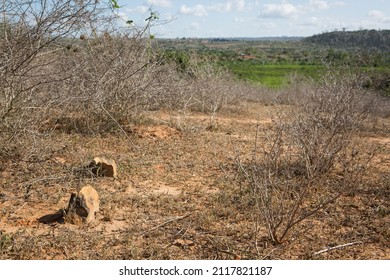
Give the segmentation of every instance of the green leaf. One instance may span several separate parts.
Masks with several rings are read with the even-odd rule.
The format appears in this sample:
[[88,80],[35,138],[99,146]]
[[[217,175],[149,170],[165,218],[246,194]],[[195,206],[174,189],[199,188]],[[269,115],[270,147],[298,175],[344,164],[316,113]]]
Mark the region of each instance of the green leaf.
[[114,8],[118,9],[121,7],[117,4],[119,3],[115,0],[111,0],[112,6]]

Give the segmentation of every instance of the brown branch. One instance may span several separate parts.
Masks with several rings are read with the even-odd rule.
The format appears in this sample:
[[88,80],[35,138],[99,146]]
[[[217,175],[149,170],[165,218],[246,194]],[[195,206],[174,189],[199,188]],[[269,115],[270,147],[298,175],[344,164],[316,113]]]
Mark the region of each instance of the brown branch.
[[172,218],[165,222],[151,228],[141,233],[140,235],[143,236],[147,234],[164,226],[168,224],[173,222],[183,220],[193,214],[191,213],[187,214],[186,215]]
[[317,255],[327,252],[335,250],[342,248],[359,244],[363,244],[363,242],[361,241],[356,241],[358,242],[353,242],[341,245],[336,246],[321,250],[317,252],[316,252],[313,254],[314,256]]

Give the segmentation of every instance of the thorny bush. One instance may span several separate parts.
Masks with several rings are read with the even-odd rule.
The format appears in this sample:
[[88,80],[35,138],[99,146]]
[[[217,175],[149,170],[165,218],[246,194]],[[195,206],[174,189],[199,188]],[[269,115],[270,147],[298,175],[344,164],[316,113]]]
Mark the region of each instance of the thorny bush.
[[[0,157],[11,158],[25,150],[33,150],[40,149],[36,143],[42,143],[43,151],[35,153],[44,156],[51,146],[44,143],[50,141],[50,135],[58,131],[69,133],[96,134],[119,131],[126,133],[123,127],[145,111],[166,108],[176,110],[181,114],[195,110],[209,113],[212,121],[219,110],[227,103],[236,103],[241,92],[232,82],[228,82],[223,73],[211,67],[209,63],[191,58],[187,61],[174,60],[168,55],[161,55],[157,41],[149,36],[150,28],[154,17],[150,17],[145,27],[129,26],[124,29],[118,28],[118,18],[107,10],[106,4],[95,1],[52,0],[48,1],[36,1],[18,0],[16,1],[5,1],[1,8],[0,39],[0,136],[2,148]],[[177,63],[185,63],[188,67],[178,67]]]
[[256,222],[266,228],[270,239],[273,243],[279,244],[289,239],[293,233],[299,234],[298,225],[334,201],[341,195],[350,191],[361,182],[371,156],[358,149],[356,138],[356,133],[360,128],[367,116],[372,103],[372,96],[362,88],[364,77],[359,74],[344,71],[334,70],[326,74],[319,85],[305,93],[305,98],[293,105],[283,109],[274,120],[272,129],[267,128],[263,130],[258,126],[252,159],[249,163],[245,163],[239,156],[236,160],[240,183],[245,185],[248,194],[257,211]]

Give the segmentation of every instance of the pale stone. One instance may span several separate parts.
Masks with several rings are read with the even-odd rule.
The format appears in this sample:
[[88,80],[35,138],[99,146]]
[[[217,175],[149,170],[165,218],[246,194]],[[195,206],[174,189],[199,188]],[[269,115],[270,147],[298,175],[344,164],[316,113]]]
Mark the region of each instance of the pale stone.
[[99,196],[97,192],[94,188],[89,185],[86,185],[80,190],[78,194],[73,193],[71,196],[65,218],[65,222],[71,223],[76,225],[80,225],[84,223],[90,223],[94,221],[96,217],[96,214],[99,210]]
[[89,164],[88,168],[90,168],[91,172],[97,176],[110,177],[117,178],[117,166],[114,160],[105,158],[106,157],[95,157],[93,161]]

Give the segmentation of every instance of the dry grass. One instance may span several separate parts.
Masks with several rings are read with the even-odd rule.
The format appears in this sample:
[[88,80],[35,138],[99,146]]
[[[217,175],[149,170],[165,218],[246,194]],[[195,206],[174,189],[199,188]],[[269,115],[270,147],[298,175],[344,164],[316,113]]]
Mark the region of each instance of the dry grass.
[[[79,11],[79,1],[64,0],[48,2],[46,14],[39,12],[22,0],[3,5],[3,14],[16,16],[9,22],[3,18],[0,41],[0,54],[6,58],[0,68],[0,259],[354,259],[389,259],[389,229],[383,225],[389,223],[389,136],[388,99],[377,104],[375,120],[366,109],[366,98],[354,93],[360,79],[343,80],[343,76],[328,77],[322,85],[295,84],[291,88],[274,96],[275,92],[236,83],[224,73],[195,57],[188,61],[184,71],[179,70],[175,62],[160,53],[151,39],[145,36],[145,30],[132,29],[124,33],[113,33],[109,21],[102,16],[98,2],[90,2]],[[95,224],[79,227],[59,222],[48,224],[40,223],[39,218],[65,208],[70,195],[86,184],[94,186],[101,197],[101,209]],[[105,156],[117,161],[119,178],[114,180],[90,176],[84,167],[96,156]],[[352,245],[315,255],[322,249],[351,243]],[[73,19],[60,25],[53,24],[61,14]],[[28,19],[35,11],[37,26],[30,27]],[[364,162],[366,151],[377,151]],[[275,195],[267,198],[267,187],[271,187]],[[97,33],[93,27],[101,24],[105,27]],[[83,33],[79,39],[70,37]],[[258,148],[263,148],[261,157]]]
[[[234,166],[235,150],[239,149],[243,158],[252,156],[256,127],[257,122],[263,130],[271,128],[274,108],[256,103],[247,103],[242,115],[224,114],[218,118],[218,130],[208,130],[209,114],[197,113],[186,120],[187,125],[198,128],[196,132],[180,131],[168,126],[170,115],[163,111],[145,113],[149,124],[132,125],[131,144],[128,138],[120,135],[92,136],[57,132],[53,133],[47,143],[68,143],[66,148],[56,150],[43,162],[3,162],[0,194],[1,212],[1,245],[0,253],[2,259],[176,259],[310,259],[314,258],[337,259],[387,259],[389,255],[389,231],[384,225],[389,221],[389,188],[387,171],[389,167],[389,135],[377,137],[370,132],[363,136],[362,148],[382,147],[370,166],[370,170],[363,183],[302,222],[299,231],[295,231],[280,245],[274,245],[269,238],[265,224],[256,219],[257,213],[253,211],[253,201],[240,193],[240,188],[231,182],[235,175]],[[36,219],[66,206],[70,193],[85,183],[91,183],[98,191],[101,197],[101,212],[95,225],[81,228],[66,224],[40,224]],[[119,165],[119,180],[80,178],[72,172],[99,153],[114,158]],[[363,243],[314,256],[315,252],[328,247],[358,241]],[[379,119],[384,124],[389,124],[389,119]]]
[[251,160],[241,159],[240,153],[237,156],[236,163],[239,176],[237,180],[242,192],[250,199],[254,207],[254,212],[258,212],[258,220],[259,224],[265,223],[271,241],[275,244],[282,244],[302,222],[315,213],[324,209],[343,194],[351,192],[360,184],[374,152],[359,149],[356,144],[359,139],[355,135],[367,117],[369,105],[364,101],[367,95],[357,83],[358,77],[343,75],[343,79],[333,75],[324,79],[324,83],[309,91],[296,104],[280,111],[274,120],[272,128],[262,129],[258,125],[253,146],[253,154]]

